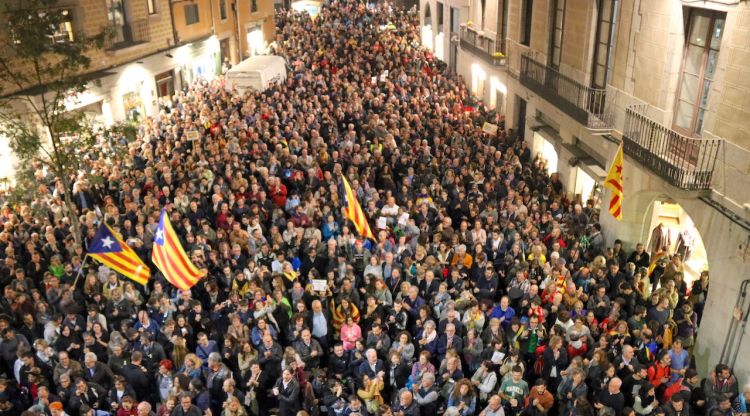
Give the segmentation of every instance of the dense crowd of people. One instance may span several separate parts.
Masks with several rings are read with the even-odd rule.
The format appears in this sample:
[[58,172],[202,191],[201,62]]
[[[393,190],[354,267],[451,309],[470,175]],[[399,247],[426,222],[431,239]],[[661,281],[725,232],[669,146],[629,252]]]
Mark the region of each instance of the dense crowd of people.
[[[689,285],[679,254],[657,264],[640,243],[629,253],[618,239],[609,248],[592,201],[577,201],[501,117],[473,101],[461,79],[419,46],[417,15],[385,5],[369,6],[354,0],[335,0],[324,5],[316,19],[294,11],[278,11],[275,52],[288,60],[288,80],[263,92],[227,91],[221,80],[196,82],[166,102],[157,117],[143,119],[126,155],[108,154],[87,158],[71,190],[40,169],[36,177],[46,193],[29,204],[2,206],[0,248],[3,293],[0,302],[0,415],[233,416],[254,415],[541,416],[711,416],[747,414],[750,388],[741,388],[731,369],[721,364],[704,377],[695,371],[690,355],[708,287],[708,273]],[[177,291],[153,268],[149,284],[143,287],[84,257],[100,223],[111,225],[148,264],[160,209],[165,207],[192,261],[209,272],[191,291]],[[363,239],[344,215],[340,176],[346,175],[377,239]],[[80,221],[84,244],[76,244],[69,222]],[[69,214],[61,200],[70,191],[78,212]],[[496,135],[481,130],[484,121],[500,126]],[[191,131],[199,132],[199,140],[186,139]]]

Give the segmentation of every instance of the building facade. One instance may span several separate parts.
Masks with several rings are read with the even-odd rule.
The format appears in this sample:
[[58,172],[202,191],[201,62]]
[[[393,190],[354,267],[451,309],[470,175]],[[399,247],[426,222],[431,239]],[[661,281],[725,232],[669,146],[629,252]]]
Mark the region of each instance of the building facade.
[[[106,28],[111,33],[102,50],[93,51],[89,89],[66,104],[68,110],[89,112],[106,125],[122,119],[134,119],[158,113],[160,99],[169,96],[198,77],[209,79],[221,73],[224,60],[234,63],[253,55],[265,52],[267,46],[274,41],[273,2],[260,0],[60,0],[53,11],[69,16],[69,20],[58,29],[61,42],[82,33],[94,34]],[[4,93],[21,94],[26,92],[9,90]]]
[[[705,371],[720,361],[734,365],[737,371],[750,376],[750,365],[734,358],[750,354],[750,340],[739,335],[748,310],[740,291],[750,263],[750,137],[744,131],[750,119],[750,65],[750,5],[742,1],[612,0],[425,0],[419,2],[423,44],[464,78],[475,97],[505,116],[506,126],[522,131],[532,150],[546,159],[549,172],[559,172],[567,189],[583,201],[594,200],[602,207],[608,207],[610,194],[602,191],[601,183],[620,143],[625,149],[623,220],[618,222],[602,208],[601,220],[609,243],[620,237],[629,251],[639,241],[651,249],[660,243],[657,230],[667,237],[671,250],[686,254],[689,278],[697,278],[701,271],[710,269],[711,284],[695,352],[699,369]],[[735,299],[742,310],[742,314],[735,311]]]

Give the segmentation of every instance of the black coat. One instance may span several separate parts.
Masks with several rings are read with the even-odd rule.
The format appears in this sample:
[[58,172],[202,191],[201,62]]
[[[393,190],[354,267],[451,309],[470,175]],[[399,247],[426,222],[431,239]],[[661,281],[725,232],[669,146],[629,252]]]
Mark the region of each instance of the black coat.
[[277,396],[279,403],[279,416],[296,416],[296,414],[300,409],[301,398],[300,397],[300,390],[298,382],[294,379],[291,380],[285,388],[283,384],[283,379],[280,378],[276,383],[274,387],[279,389],[279,395]]
[[152,393],[151,388],[151,378],[147,371],[143,371],[140,366],[129,363],[121,369],[120,373],[126,380],[129,386],[133,388],[133,390],[136,394],[136,400],[141,401],[149,399]]

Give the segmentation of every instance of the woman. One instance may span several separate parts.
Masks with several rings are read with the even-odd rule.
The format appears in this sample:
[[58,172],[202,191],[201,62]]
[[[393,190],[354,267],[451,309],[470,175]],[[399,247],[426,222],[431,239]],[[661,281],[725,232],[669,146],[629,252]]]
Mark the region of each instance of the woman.
[[223,416],[247,416],[248,414],[244,407],[240,402],[237,396],[231,395],[223,405],[223,410],[221,414]]
[[471,384],[479,390],[480,403],[486,403],[497,384],[497,374],[496,372],[497,366],[491,361],[485,359],[473,375],[471,379]]
[[475,329],[468,329],[463,342],[464,347],[463,350],[463,356],[464,360],[468,366],[469,371],[475,371],[481,362],[481,357],[483,350],[483,344],[481,339],[477,337],[477,333]]
[[453,408],[458,410],[461,416],[473,416],[476,409],[476,404],[477,398],[471,383],[468,379],[464,378],[456,382],[451,393],[448,398],[447,407],[449,409]]
[[379,262],[379,257],[372,255],[369,260],[369,264],[365,267],[364,272],[364,277],[369,275],[373,276],[378,279],[383,279],[382,273],[383,273],[381,264]]
[[55,349],[58,351],[67,351],[71,360],[80,361],[83,355],[83,343],[80,337],[76,332],[72,331],[70,327],[66,325],[62,325],[60,334],[55,343]]
[[230,318],[231,322],[227,331],[227,335],[232,337],[239,342],[246,341],[250,339],[251,333],[249,328],[241,322],[241,318],[239,314],[232,314]]
[[384,316],[385,312],[383,306],[379,304],[374,296],[368,295],[366,299],[366,304],[364,308],[364,313],[361,318],[360,323],[362,328],[365,328],[366,331],[369,331],[373,324],[376,319],[379,319]]
[[553,335],[544,351],[543,356],[543,363],[542,376],[546,381],[550,393],[554,394],[556,391],[561,378],[561,372],[567,367],[568,363],[567,351],[563,346],[563,341],[561,337]]
[[140,307],[143,303],[143,298],[141,294],[135,289],[134,285],[130,282],[126,282],[123,287],[123,297],[128,300],[131,301],[136,308]]
[[413,364],[411,372],[411,383],[415,384],[419,382],[424,374],[429,372],[434,375],[436,374],[436,370],[434,366],[430,361],[431,355],[428,351],[422,351],[419,355],[418,361]]
[[176,400],[176,396],[172,395],[167,400],[162,403],[157,412],[155,416],[170,416],[175,407],[177,399]]
[[[469,304],[469,308],[464,314],[462,321],[466,329],[474,329],[478,333],[482,333],[485,323],[485,315],[480,308],[479,304],[476,300],[472,300]],[[495,330],[497,333],[497,328]]]
[[334,305],[335,302],[331,301],[332,307],[332,317],[334,330],[339,331],[344,324],[348,322],[348,318],[351,318],[354,323],[358,323],[360,319],[360,314],[358,308],[354,304],[350,302],[348,298],[345,297],[340,300],[339,305]]
[[372,295],[373,295],[378,303],[387,307],[393,305],[393,298],[392,294],[382,278],[380,278],[375,280],[375,290]]
[[184,361],[183,367],[178,371],[193,379],[199,379],[202,375],[202,361],[196,354],[190,353],[185,356]]
[[356,341],[362,339],[362,332],[360,326],[357,324],[352,316],[347,316],[345,325],[340,327],[340,338],[342,342],[345,351],[350,351],[355,348]]
[[362,381],[362,387],[357,391],[357,395],[363,400],[367,410],[374,414],[384,402],[384,400],[381,394],[384,387],[383,377],[379,375],[372,379],[366,375],[364,375]]
[[415,349],[413,343],[412,345],[410,334],[406,331],[402,331],[398,336],[398,340],[391,345],[390,352],[397,352],[401,357],[402,362],[409,363],[411,362],[414,355]]
[[569,377],[566,377],[559,386],[557,392],[557,398],[560,404],[562,410],[571,410],[578,398],[587,398],[588,386],[586,385],[584,372],[579,369],[573,369]]
[[638,394],[635,398],[633,408],[638,416],[648,416],[652,414],[657,407],[659,407],[659,403],[656,397],[656,389],[654,385],[647,381],[641,385]]
[[246,379],[250,371],[253,362],[258,359],[258,353],[249,341],[245,340],[247,341],[242,342],[240,348],[240,352],[237,357],[238,361],[238,366],[242,379]]
[[424,323],[423,327],[415,338],[417,345],[420,351],[426,351],[430,352],[431,356],[436,356],[438,345],[439,338],[436,330],[435,323],[431,320],[429,320]]

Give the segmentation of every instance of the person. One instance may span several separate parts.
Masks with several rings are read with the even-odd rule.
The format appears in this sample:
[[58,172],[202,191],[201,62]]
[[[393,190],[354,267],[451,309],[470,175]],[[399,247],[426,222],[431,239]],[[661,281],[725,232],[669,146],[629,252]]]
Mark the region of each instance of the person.
[[375,414],[383,403],[384,401],[381,392],[385,387],[383,378],[382,374],[371,380],[367,375],[363,375],[362,388],[357,391],[357,396],[364,401],[367,411]]
[[646,381],[641,387],[635,397],[633,408],[637,415],[642,416],[647,416],[652,414],[657,407],[659,407],[659,402],[656,396],[656,388],[650,383]]
[[502,405],[502,398],[498,395],[491,396],[485,409],[480,412],[479,416],[505,416],[504,408]]
[[300,408],[300,388],[298,383],[293,374],[291,369],[289,368],[283,370],[281,378],[278,379],[272,390],[272,394],[278,399],[279,405],[279,416],[294,416]]
[[422,377],[420,382],[413,385],[413,399],[418,405],[420,414],[425,415],[436,414],[440,403],[439,401],[440,395],[436,384],[435,383],[435,376],[431,373],[425,373]]
[[406,390],[402,390],[399,394],[397,403],[393,406],[392,411],[394,415],[399,416],[421,416],[420,408],[414,399],[412,392]]
[[195,405],[192,402],[191,396],[186,393],[179,397],[179,405],[175,407],[170,416],[203,416],[203,412]]
[[594,406],[598,411],[606,407],[611,409],[615,415],[621,415],[624,407],[625,398],[620,389],[622,383],[620,379],[614,376],[609,382],[606,389],[599,393],[594,404]]
[[588,387],[585,381],[585,375],[583,370],[577,368],[572,370],[560,385],[557,392],[557,396],[560,406],[560,411],[569,411],[574,408],[575,403],[578,398],[586,398],[588,393]]
[[462,379],[456,382],[446,404],[446,412],[450,409],[454,409],[460,416],[470,416],[474,415],[477,404],[477,398],[469,380],[467,379]]
[[552,394],[548,389],[545,380],[540,378],[537,379],[526,400],[525,407],[523,414],[526,416],[540,416],[547,415],[553,407],[555,403],[555,400]]
[[503,406],[509,415],[518,415],[523,409],[524,400],[529,393],[528,383],[522,379],[523,375],[521,367],[516,366],[511,369],[511,377],[504,379],[498,392],[503,401]]
[[724,364],[716,364],[714,371],[705,379],[704,389],[708,408],[716,407],[720,398],[724,395],[729,395],[730,399],[733,400],[739,395],[739,389],[736,377],[731,373],[731,369]]

